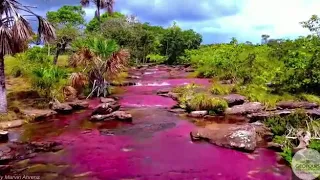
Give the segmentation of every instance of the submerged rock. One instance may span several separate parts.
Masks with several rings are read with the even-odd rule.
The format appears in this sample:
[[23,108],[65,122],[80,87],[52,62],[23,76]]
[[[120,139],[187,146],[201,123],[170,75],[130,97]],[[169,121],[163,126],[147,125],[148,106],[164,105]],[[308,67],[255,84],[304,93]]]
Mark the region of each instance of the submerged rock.
[[118,104],[115,102],[113,103],[104,103],[97,106],[92,113],[92,115],[98,115],[96,114],[102,115],[106,115],[111,113],[120,109],[120,104]]
[[202,139],[207,140],[211,143],[219,146],[241,150],[248,151],[254,151],[256,147],[257,143],[256,142],[256,134],[255,129],[252,125],[246,124],[242,125],[230,124],[216,124],[214,125],[209,125],[204,128],[193,131],[190,134],[192,140],[200,140]]
[[131,122],[132,120],[132,115],[129,113],[122,111],[117,111],[113,112],[109,114],[101,115],[99,114],[91,116],[90,120],[93,121],[103,121],[114,120],[127,121]]
[[125,121],[130,121],[131,123],[132,119],[132,115],[129,113],[122,111],[116,111],[112,113],[112,114],[116,120]]
[[168,94],[171,90],[171,88],[164,88],[157,91],[157,93],[158,95],[163,94]]
[[181,108],[172,108],[174,109],[170,109],[167,111],[174,113],[181,114],[186,113],[186,110]]
[[208,111],[193,111],[189,114],[187,115],[191,117],[198,118],[203,117],[208,114]]
[[22,120],[12,120],[14,121],[10,121],[0,122],[0,129],[6,129],[19,127],[23,125],[24,123],[24,121]]
[[100,100],[101,103],[115,103],[116,102],[115,99],[111,98],[105,98],[101,97]]
[[68,106],[69,104],[74,110],[78,110],[87,109],[89,106],[89,102],[85,100],[74,100],[76,101],[68,102]]
[[67,103],[51,102],[49,105],[50,109],[51,109],[57,112],[58,113],[64,114],[71,113],[73,109],[72,108],[68,103]]
[[9,139],[9,132],[7,131],[0,130],[0,142],[7,142]]
[[116,83],[114,82],[110,83],[111,86],[133,86],[137,84],[135,82],[125,81],[120,83]]
[[255,113],[263,110],[264,108],[262,104],[258,102],[251,102],[240,105],[237,105],[226,109],[225,114],[230,115],[244,115],[252,113]]
[[46,109],[23,109],[25,110],[21,110],[22,114],[23,114],[32,119],[32,120],[36,120],[36,121],[45,119],[54,115],[58,113],[57,112],[52,110]]
[[229,107],[237,105],[240,105],[244,103],[246,99],[246,97],[236,94],[229,94],[231,95],[224,96],[223,99],[225,99],[227,102],[229,106]]
[[292,101],[283,101],[285,102],[280,102],[276,104],[277,108],[280,109],[295,109],[300,108],[309,109],[318,108],[319,106],[315,103],[313,103],[305,101],[298,102]]

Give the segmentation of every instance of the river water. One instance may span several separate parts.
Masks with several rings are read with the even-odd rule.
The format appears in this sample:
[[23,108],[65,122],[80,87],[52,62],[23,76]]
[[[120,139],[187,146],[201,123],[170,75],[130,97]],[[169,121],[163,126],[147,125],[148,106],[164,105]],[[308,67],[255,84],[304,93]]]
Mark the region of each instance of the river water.
[[[221,180],[264,179],[270,180],[275,179],[291,179],[291,169],[277,162],[277,156],[275,152],[265,149],[257,149],[254,153],[250,154],[216,146],[205,142],[191,142],[189,132],[198,127],[189,118],[166,111],[177,103],[171,99],[156,95],[157,90],[189,83],[195,83],[209,86],[209,80],[203,79],[187,78],[188,74],[183,71],[170,71],[165,65],[142,70],[131,70],[130,74],[142,76],[136,80],[137,85],[118,89],[116,95],[119,99],[123,109],[131,113],[133,117],[133,123],[124,123],[113,121],[101,123],[93,123],[87,120],[92,110],[81,111],[70,115],[61,115],[49,121],[36,124],[28,124],[21,129],[20,136],[10,137],[30,141],[53,140],[61,142],[64,146],[64,150],[54,153],[37,154],[34,158],[18,163],[17,168],[24,169],[24,173],[41,175],[42,179],[85,179],[92,180],[99,179],[103,180],[134,179],[148,179],[152,180],[181,179],[194,180],[217,179]],[[93,108],[99,104],[98,100],[90,100],[90,107]]]

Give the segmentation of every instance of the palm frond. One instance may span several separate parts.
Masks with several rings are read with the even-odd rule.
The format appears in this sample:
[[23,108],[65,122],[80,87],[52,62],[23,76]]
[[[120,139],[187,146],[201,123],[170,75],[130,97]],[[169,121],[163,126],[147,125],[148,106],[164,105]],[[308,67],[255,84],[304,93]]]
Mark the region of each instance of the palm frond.
[[113,54],[108,60],[105,65],[105,70],[108,76],[116,75],[119,72],[125,68],[125,67],[128,63],[130,56],[130,54],[128,50],[124,49],[120,49],[120,50],[114,53]]
[[50,42],[56,39],[56,36],[54,27],[46,20],[40,16],[37,16],[39,23],[38,30],[39,38],[43,39],[46,42]]
[[105,0],[107,1],[106,4],[107,12],[110,14],[112,14],[114,10],[114,8],[115,0]]
[[[28,6],[22,5],[19,1],[15,0],[0,0],[0,37],[1,37],[0,41],[1,45],[0,50],[0,54],[13,54],[22,51],[26,46],[27,42],[31,39],[34,34],[30,25],[24,16],[35,16],[39,21],[39,29],[38,27],[39,38],[43,39],[44,41],[48,42],[56,38],[55,30],[51,24],[40,16],[37,15],[30,10]],[[19,14],[23,12],[23,15]]]
[[70,57],[69,61],[69,65],[73,67],[84,66],[86,66],[90,64],[95,60],[96,56],[90,49],[86,48],[82,48],[79,50]]
[[72,73],[70,77],[70,85],[75,88],[75,89],[79,91],[81,89],[85,86],[88,82],[87,76],[82,73],[78,72],[76,73]]
[[89,6],[90,2],[90,0],[81,0],[80,3],[82,6],[87,7]]
[[12,35],[12,31],[10,29],[3,26],[0,26],[0,54],[4,55],[8,54],[12,54],[13,50],[12,43],[11,44]]

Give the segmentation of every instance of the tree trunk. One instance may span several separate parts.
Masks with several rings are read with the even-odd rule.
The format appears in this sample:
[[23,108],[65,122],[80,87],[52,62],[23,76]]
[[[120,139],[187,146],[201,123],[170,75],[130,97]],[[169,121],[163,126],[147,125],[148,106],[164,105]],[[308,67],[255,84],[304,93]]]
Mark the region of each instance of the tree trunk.
[[60,48],[57,48],[54,58],[53,63],[53,65],[56,65],[57,63],[58,58],[61,51]]
[[0,114],[3,113],[7,113],[7,104],[6,91],[5,80],[4,63],[4,55],[2,54],[0,54]]

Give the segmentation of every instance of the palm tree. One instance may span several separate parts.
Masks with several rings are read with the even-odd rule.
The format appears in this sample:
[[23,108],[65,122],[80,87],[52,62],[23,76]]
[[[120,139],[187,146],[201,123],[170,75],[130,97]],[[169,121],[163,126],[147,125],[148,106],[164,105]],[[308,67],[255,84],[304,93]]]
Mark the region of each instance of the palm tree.
[[30,16],[36,17],[39,23],[38,28],[38,40],[42,40],[47,42],[55,39],[56,35],[53,26],[51,26],[49,22],[42,18],[41,16],[37,15],[31,11],[29,6],[25,6],[16,0],[0,0],[0,113],[6,113],[7,111],[6,86],[5,88],[4,58],[3,56],[17,53],[23,51],[27,46],[28,41],[31,40],[34,34],[30,25],[28,21],[25,17]]
[[109,14],[112,14],[113,12],[113,11],[115,0],[80,0],[81,5],[85,7],[87,7],[92,3],[96,6],[96,10],[95,15],[99,22],[100,22],[100,10],[102,9],[106,9]]

